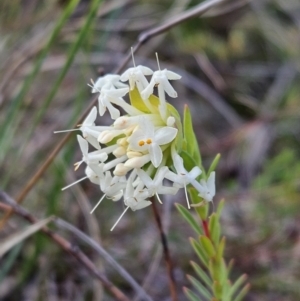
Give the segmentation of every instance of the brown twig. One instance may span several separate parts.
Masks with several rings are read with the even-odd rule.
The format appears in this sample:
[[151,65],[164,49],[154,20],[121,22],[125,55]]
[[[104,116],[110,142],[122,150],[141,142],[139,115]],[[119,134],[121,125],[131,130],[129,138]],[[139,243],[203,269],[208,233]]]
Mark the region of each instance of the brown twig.
[[[189,19],[203,14],[213,7],[223,2],[223,0],[212,0],[203,2],[195,7],[184,12],[178,16],[174,17],[162,24],[152,29],[146,31],[140,34],[137,42],[133,48],[133,53],[136,53],[139,48],[151,38],[152,38]],[[17,203],[21,203],[35,184],[40,178],[47,169],[54,159],[59,152],[71,136],[73,132],[68,132],[65,136],[57,145],[49,155],[46,160],[39,168],[29,181],[25,185],[19,194],[16,198]],[[85,111],[80,117],[77,121],[74,127],[79,124],[83,121],[85,117],[96,103],[98,98],[96,96],[90,103],[89,107]],[[115,71],[117,74],[121,72],[131,58],[130,52],[124,59],[123,61]],[[0,222],[0,232],[3,227],[13,212],[12,211],[8,211]]]
[[178,301],[178,298],[176,288],[176,284],[174,275],[173,270],[173,266],[168,246],[167,238],[163,230],[161,219],[156,205],[156,201],[155,198],[152,198],[152,208],[156,223],[158,227],[161,239],[161,241],[163,249],[164,259],[167,267],[169,286],[170,292],[172,300],[173,301]]
[[[70,254],[76,258],[93,276],[100,280],[103,285],[117,300],[122,301],[129,301],[129,299],[115,286],[100,272],[89,258],[80,250],[78,246],[72,244],[67,240],[58,234],[46,227],[44,227],[41,231],[45,234],[57,244],[66,252]],[[16,203],[13,199],[4,192],[0,191],[0,198],[6,203],[0,202],[0,209],[13,213],[21,217],[26,220],[32,224],[38,223],[38,219],[32,215],[22,207]],[[4,203],[10,204],[8,205]]]

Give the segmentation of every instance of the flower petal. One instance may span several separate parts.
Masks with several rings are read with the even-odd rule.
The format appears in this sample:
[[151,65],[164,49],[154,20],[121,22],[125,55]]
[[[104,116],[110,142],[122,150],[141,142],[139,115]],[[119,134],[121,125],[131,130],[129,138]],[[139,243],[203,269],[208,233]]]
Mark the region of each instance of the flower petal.
[[152,164],[157,168],[159,166],[162,161],[163,155],[162,156],[162,151],[158,144],[154,142],[150,144],[149,148],[149,152]]
[[178,74],[174,72],[170,71],[166,69],[165,69],[162,71],[169,80],[177,80],[181,78],[182,77]]
[[88,154],[88,143],[82,136],[78,135],[77,134],[77,138],[82,154],[85,156],[89,155]]
[[97,110],[96,106],[94,106],[83,122],[82,125],[85,126],[89,126],[94,125],[95,119],[96,121],[97,114]]
[[171,142],[176,136],[178,131],[176,128],[168,127],[162,127],[155,132],[154,137],[155,142],[159,145],[163,145]]
[[214,171],[212,172],[211,173],[207,181],[207,183],[208,189],[212,196],[214,196],[216,191],[215,186],[215,173]]

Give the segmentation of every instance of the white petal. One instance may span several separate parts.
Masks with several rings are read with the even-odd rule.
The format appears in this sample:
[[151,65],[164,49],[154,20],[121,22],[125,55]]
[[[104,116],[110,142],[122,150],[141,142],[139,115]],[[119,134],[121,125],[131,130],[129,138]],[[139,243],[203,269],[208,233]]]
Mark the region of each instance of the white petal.
[[178,74],[174,72],[170,71],[166,69],[165,68],[162,72],[164,73],[169,80],[176,80],[181,79],[181,76]]
[[111,104],[110,102],[107,102],[107,109],[108,109],[112,119],[114,120],[118,118],[119,116],[120,118],[120,111],[117,109],[112,105]]
[[168,127],[164,127],[159,129],[155,132],[154,137],[155,142],[159,145],[163,145],[171,142],[176,136],[178,131],[176,128]]
[[149,98],[152,93],[153,95],[153,90],[156,83],[154,78],[153,80],[153,76],[149,84],[141,93],[141,97],[145,100]]
[[208,190],[209,190],[212,196],[214,196],[216,191],[215,186],[215,173],[214,171],[212,172],[211,173],[207,181]]
[[87,126],[89,125],[93,125],[96,119],[97,115],[97,110],[96,106],[94,106],[88,115],[83,122],[82,125],[86,125]]
[[150,144],[149,148],[149,152],[152,164],[157,168],[160,164],[162,162],[163,154],[162,156],[162,151],[158,144],[157,144],[154,142]]
[[173,160],[173,164],[175,168],[177,173],[180,174],[186,174],[187,172],[184,167],[183,163],[183,159],[177,154],[179,153],[175,153],[176,154],[173,154],[172,158]]
[[85,157],[86,156],[88,155],[88,143],[84,138],[79,135],[77,135],[77,139],[82,153]]
[[150,188],[152,186],[153,180],[151,178],[144,170],[140,169],[136,171],[138,172],[137,173],[144,185],[148,188]]
[[158,188],[157,191],[158,194],[162,194],[175,195],[178,191],[179,189],[175,187],[170,187],[162,186]]
[[177,97],[177,93],[170,83],[169,82],[167,78],[163,78],[161,84],[163,85],[164,89],[169,96],[173,98],[176,98]]
[[190,179],[195,179],[202,173],[201,169],[197,166],[195,166],[189,173],[188,175]]
[[143,74],[148,76],[153,74],[153,71],[149,68],[145,66],[140,65],[136,67],[136,68],[140,69]]
[[162,185],[163,180],[166,174],[169,170],[168,167],[164,166],[160,168],[159,168],[156,173],[153,181],[155,185],[156,187],[157,185],[157,187]]

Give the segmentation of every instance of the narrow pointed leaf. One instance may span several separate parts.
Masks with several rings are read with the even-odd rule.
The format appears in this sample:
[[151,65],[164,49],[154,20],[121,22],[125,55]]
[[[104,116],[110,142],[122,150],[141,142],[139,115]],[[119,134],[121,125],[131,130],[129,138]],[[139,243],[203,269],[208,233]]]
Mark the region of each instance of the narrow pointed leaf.
[[189,275],[187,277],[189,280],[198,291],[199,293],[209,300],[211,300],[212,294],[208,291],[206,287],[195,278]]
[[236,293],[246,280],[247,279],[247,275],[244,274],[240,276],[235,282],[232,286],[229,292],[229,296],[231,297]]
[[185,287],[184,286],[183,290],[185,294],[190,301],[202,301],[205,299],[200,299],[199,296],[198,296],[189,289]]
[[190,212],[183,206],[177,203],[176,206],[176,207],[180,213],[193,229],[198,235],[200,235],[202,234],[202,230],[198,222],[196,222],[194,218]]
[[220,238],[220,226],[219,222],[218,217],[214,212],[210,217],[209,222],[209,229],[211,234],[211,238],[215,246],[218,246]]
[[190,237],[190,242],[194,250],[198,256],[199,258],[205,266],[208,266],[208,258],[206,254],[201,246],[195,239],[191,238]]
[[194,262],[191,262],[191,264],[194,270],[200,279],[209,287],[211,287],[213,282],[212,281],[204,270],[198,265]]
[[250,288],[250,284],[246,284],[248,285],[245,285],[238,295],[232,300],[235,301],[239,301],[243,300],[243,299],[246,295],[248,292]]
[[217,281],[215,281],[213,285],[213,290],[215,297],[218,297],[216,298],[220,299],[222,298],[222,294],[223,290],[221,283]]
[[201,166],[201,157],[198,144],[197,139],[195,135],[193,127],[191,114],[189,109],[187,105],[185,105],[184,110],[184,117],[183,121],[184,129],[184,138],[186,141],[186,150],[188,154],[190,154],[197,164],[197,166]]
[[201,244],[203,247],[208,257],[212,257],[214,256],[216,252],[214,247],[212,243],[208,237],[202,235],[201,237],[200,235],[200,240]]
[[208,171],[207,176],[209,176],[211,172],[215,171],[216,168],[218,164],[221,157],[221,155],[219,154],[217,154],[212,163],[211,164],[211,165]]

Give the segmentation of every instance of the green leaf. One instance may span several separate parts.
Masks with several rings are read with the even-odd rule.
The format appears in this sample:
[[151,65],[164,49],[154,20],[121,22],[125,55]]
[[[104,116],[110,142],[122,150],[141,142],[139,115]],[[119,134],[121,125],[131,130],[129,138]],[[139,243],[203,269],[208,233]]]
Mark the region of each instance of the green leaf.
[[209,205],[208,203],[203,201],[198,195],[198,192],[194,187],[190,186],[189,185],[187,189],[191,200],[193,204],[197,204],[201,203],[201,206],[194,207],[194,208],[196,211],[201,220],[207,220],[208,215],[209,211]]
[[238,295],[237,295],[233,301],[241,301],[245,296],[248,292],[250,288],[250,284],[246,284],[248,285],[245,285]]
[[185,105],[184,109],[183,128],[184,134],[184,138],[186,142],[186,152],[191,155],[191,156],[195,161],[197,163],[197,167],[201,165],[201,157],[198,144],[197,139],[195,135],[192,122],[192,118],[190,112],[190,111],[187,105]]
[[207,175],[209,178],[210,173],[215,170],[218,164],[221,157],[221,155],[219,154],[217,154],[212,163],[211,164],[211,165],[208,171]]
[[218,246],[220,238],[220,224],[218,218],[218,216],[214,213],[210,216],[209,221],[209,228],[211,236],[211,238],[215,246]]
[[220,260],[216,260],[216,258],[211,258],[209,261],[209,268],[210,274],[213,280],[216,281],[221,282],[222,277],[221,275],[221,271],[222,267],[221,266],[221,262]]
[[203,247],[207,255],[207,256],[211,258],[211,257],[215,256],[216,252],[214,247],[212,243],[208,237],[203,235],[201,237],[200,235],[200,240],[201,244]]
[[247,278],[247,276],[248,275],[244,274],[240,276],[235,282],[230,289],[229,294],[229,298],[232,298],[235,293],[239,290],[242,285],[243,285]]
[[219,219],[221,215],[221,213],[223,209],[225,202],[225,200],[223,199],[219,202],[218,206],[216,214],[217,214],[218,218]]
[[191,260],[191,264],[196,273],[201,280],[209,287],[213,286],[212,285],[212,281],[207,274],[199,265],[192,261]]
[[198,235],[200,235],[202,234],[202,230],[198,222],[196,222],[194,218],[188,210],[183,206],[177,203],[176,206],[176,207],[180,213],[193,229]]
[[218,246],[217,247],[217,258],[220,259],[223,257],[224,250],[226,241],[226,239],[227,238],[223,237],[220,242]]
[[[129,97],[131,105],[138,109],[139,110],[145,113],[151,113],[144,103],[144,102],[137,88],[135,87],[134,89],[129,91]],[[154,99],[152,99],[151,103],[157,108],[159,101]]]
[[189,171],[196,166],[199,166],[201,169],[203,174],[203,168],[200,167],[190,154],[183,150],[182,150],[180,154],[183,159],[184,164],[184,168],[185,167],[187,171]]
[[217,297],[219,299],[223,298],[222,297],[223,288],[221,283],[217,281],[215,281],[213,285],[213,290],[215,297]]
[[192,284],[199,292],[199,293],[209,300],[211,300],[212,294],[208,291],[206,287],[195,278],[189,275],[187,275],[187,277]]
[[208,258],[206,254],[199,243],[194,239],[192,238],[190,238],[190,242],[195,252],[204,265],[204,266],[208,266],[209,259]]
[[194,293],[190,290],[188,288],[184,287],[183,290],[185,294],[190,301],[201,301],[201,299]]

